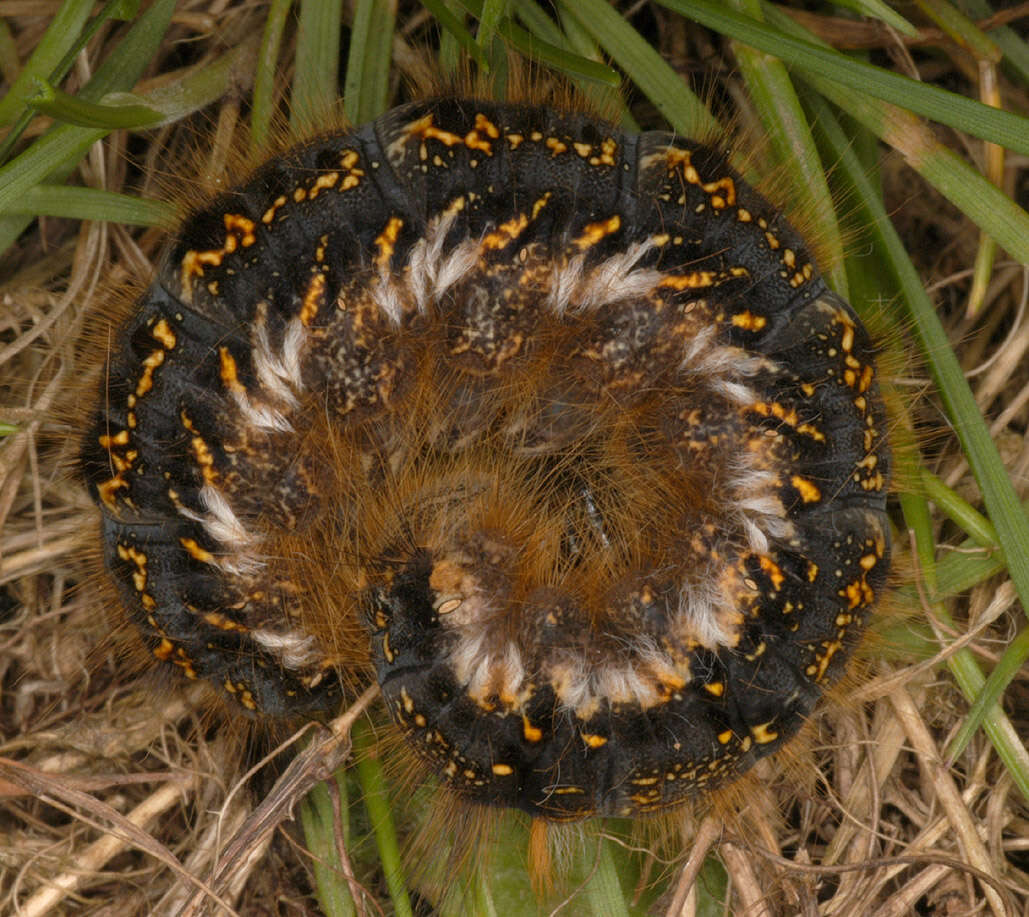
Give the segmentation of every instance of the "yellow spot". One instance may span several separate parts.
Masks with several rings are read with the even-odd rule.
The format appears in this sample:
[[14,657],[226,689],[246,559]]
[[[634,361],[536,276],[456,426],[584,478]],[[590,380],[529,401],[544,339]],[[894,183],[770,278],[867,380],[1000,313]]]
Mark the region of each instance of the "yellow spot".
[[592,152],[592,145],[581,142],[576,142],[572,145],[576,152],[581,158],[588,158]]
[[332,189],[338,181],[340,176],[338,172],[334,171],[319,175],[312,186],[310,192],[310,198],[315,199],[322,190]]
[[506,138],[511,146],[511,150],[516,150],[524,140],[524,136],[516,133],[506,134]]
[[547,191],[541,198],[534,202],[531,217],[534,221],[536,219],[539,213],[547,204],[552,196],[552,192]]
[[825,653],[817,658],[817,665],[808,667],[806,671],[808,675],[812,676],[814,681],[818,682],[822,680],[835,653],[842,648],[842,644],[839,640],[824,644],[825,649]]
[[750,730],[754,740],[758,744],[766,744],[777,739],[779,735],[776,731],[771,728],[773,720],[766,723],[751,727]]
[[621,217],[616,214],[605,220],[588,224],[584,228],[583,234],[573,243],[581,250],[585,250],[597,244],[607,236],[618,231],[621,226]]
[[850,353],[853,349],[855,333],[855,328],[848,318],[841,313],[837,313],[844,327],[840,343],[841,348],[845,353]]
[[714,697],[721,697],[724,695],[725,685],[721,682],[711,682],[703,685],[704,689]]
[[390,218],[382,233],[376,238],[375,243],[379,250],[379,254],[375,258],[376,265],[380,268],[388,267],[395,249],[395,244],[404,221],[396,216]]
[[492,770],[495,775],[500,776],[509,776],[514,772],[510,765],[500,763],[492,765]]
[[206,623],[220,630],[227,631],[247,632],[248,628],[244,625],[227,617],[221,613],[215,612],[206,612],[203,617]]
[[589,161],[590,165],[596,166],[601,165],[612,166],[616,165],[614,155],[617,150],[617,143],[611,138],[607,138],[599,144],[601,152],[599,156],[592,156]]
[[806,503],[818,502],[821,498],[821,493],[819,489],[813,482],[795,474],[791,479],[792,485],[799,493],[803,502]]
[[467,147],[483,152],[487,155],[492,155],[492,145],[488,140],[484,139],[483,135],[493,139],[499,137],[499,129],[482,114],[477,112],[474,129],[466,135],[464,143]]
[[589,748],[599,748],[606,744],[608,740],[606,737],[596,734],[580,733],[584,741]]
[[780,589],[785,579],[781,569],[771,558],[766,555],[760,555],[759,562],[764,573],[768,576],[776,590]]
[[567,151],[568,147],[567,144],[554,137],[548,137],[545,143],[545,146],[552,151],[552,155],[555,157]]
[[732,324],[747,331],[756,332],[764,328],[767,324],[767,319],[763,316],[755,315],[748,310],[732,315]]
[[237,366],[236,361],[226,346],[219,347],[220,367],[220,377],[224,385],[229,391],[241,393],[245,393],[245,387],[238,381]]
[[156,369],[163,364],[166,352],[163,350],[158,350],[151,353],[143,362],[143,372],[137,384],[135,391],[137,398],[141,397],[151,390],[153,386],[153,374]]
[[324,274],[318,272],[312,276],[303,300],[302,306],[299,316],[302,324],[307,327],[316,316],[323,300],[326,283]]
[[874,592],[868,584],[863,580],[859,580],[849,584],[843,592],[848,601],[850,609],[870,605],[874,600]]
[[106,449],[110,449],[113,446],[127,445],[130,441],[130,436],[128,430],[123,430],[113,436],[105,434],[99,437],[99,444]]
[[450,147],[464,142],[464,138],[457,134],[437,128],[433,125],[434,116],[430,113],[408,125],[406,129],[408,135],[417,137],[423,141],[430,139],[435,139]]
[[129,486],[120,473],[113,478],[97,486],[98,495],[103,503],[112,509],[117,509],[116,492],[121,489]]
[[481,248],[486,251],[502,249],[519,236],[529,224],[529,218],[524,214],[520,214],[499,225],[495,230],[484,237],[481,244]]
[[819,572],[819,568],[817,564],[809,561],[808,563],[807,574],[809,582],[813,583],[817,577]]
[[346,150],[341,154],[340,161],[341,167],[347,172],[339,186],[339,191],[346,191],[358,186],[365,174],[364,170],[356,167],[360,159],[359,154],[353,150]]
[[180,417],[184,427],[193,435],[190,442],[191,450],[201,470],[202,476],[207,483],[211,483],[217,479],[218,473],[214,466],[214,458],[210,449],[202,437],[198,434],[191,420],[183,410]]
[[162,638],[161,642],[153,651],[153,655],[158,659],[162,661],[167,661],[174,652],[175,646],[166,638]]
[[414,712],[414,702],[405,688],[401,688],[401,702],[406,713],[411,714]]
[[231,234],[238,234],[238,242],[244,247],[248,247],[256,242],[256,237],[254,233],[255,223],[250,219],[242,215],[234,214],[225,214],[223,219],[226,231],[230,234],[226,240],[226,251],[229,251],[229,240],[237,237]]
[[702,288],[712,286],[716,282],[717,274],[711,271],[696,271],[683,275],[672,275],[664,277],[660,282],[658,286],[681,290]]
[[463,195],[456,198],[450,202],[443,212],[443,216],[448,216],[455,215],[464,209],[466,202],[466,197]]
[[523,735],[526,741],[534,743],[539,742],[542,738],[543,734],[541,729],[531,724],[527,717],[523,716]]
[[175,335],[165,319],[162,318],[156,323],[151,331],[151,335],[168,350],[172,349],[176,346],[177,340]]
[[214,563],[214,555],[202,547],[195,539],[184,537],[180,537],[180,543],[191,557],[201,562],[209,564]]
[[277,211],[286,204],[287,200],[286,196],[280,195],[264,213],[261,218],[262,222],[269,225],[273,220]]
[[120,559],[133,563],[137,569],[132,573],[133,585],[137,592],[144,593],[147,581],[147,564],[148,560],[146,554],[135,547],[119,544],[117,549]]
[[726,730],[716,736],[720,744],[724,745],[729,743],[733,737],[733,732],[730,730]]

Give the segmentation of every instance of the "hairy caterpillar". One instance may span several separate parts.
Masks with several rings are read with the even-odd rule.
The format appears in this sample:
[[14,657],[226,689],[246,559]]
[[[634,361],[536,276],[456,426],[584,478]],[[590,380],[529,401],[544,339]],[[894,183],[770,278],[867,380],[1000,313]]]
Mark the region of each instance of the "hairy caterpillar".
[[849,306],[825,287],[800,236],[712,150],[666,133],[625,134],[591,118],[542,108],[446,98],[403,106],[358,131],[327,135],[272,161],[185,222],[158,277],[121,331],[81,453],[81,470],[100,509],[107,568],[155,658],[193,678],[207,679],[252,716],[318,716],[344,704],[350,684],[378,677],[391,717],[443,784],[471,801],[519,808],[551,821],[660,810],[733,778],[794,734],[843,665],[884,585],[890,560],[885,504],[890,462],[871,343]]

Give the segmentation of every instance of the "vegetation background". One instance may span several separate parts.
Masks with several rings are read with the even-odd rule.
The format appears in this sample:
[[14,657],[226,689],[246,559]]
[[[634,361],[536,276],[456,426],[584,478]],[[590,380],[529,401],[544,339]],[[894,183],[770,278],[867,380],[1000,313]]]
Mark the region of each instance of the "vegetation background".
[[[1029,5],[967,0],[788,2],[693,0],[326,0],[97,2],[0,0],[0,791],[0,912],[15,914],[641,914],[1029,914],[1029,516],[1029,213]],[[106,290],[151,276],[168,224],[290,125],[299,130],[331,111],[362,124],[415,92],[427,73],[483,75],[501,98],[507,81],[567,81],[626,128],[668,128],[740,148],[764,138],[741,162],[814,239],[830,282],[879,330],[892,380],[898,472],[893,502],[898,588],[867,643],[858,678],[817,717],[804,744],[810,766],[771,764],[748,784],[740,821],[698,808],[643,834],[614,821],[566,832],[554,887],[537,899],[525,866],[528,826],[506,815],[459,880],[402,853],[436,802],[430,790],[398,795],[376,752],[373,722],[353,711],[272,772],[246,773],[260,755],[212,718],[195,695],[126,674],[114,652],[99,655],[108,625],[81,563],[96,540],[94,508],[67,469],[78,439],[59,408],[82,395],[78,342],[86,316],[105,307]],[[358,763],[324,782],[326,764],[345,760],[353,739]]]

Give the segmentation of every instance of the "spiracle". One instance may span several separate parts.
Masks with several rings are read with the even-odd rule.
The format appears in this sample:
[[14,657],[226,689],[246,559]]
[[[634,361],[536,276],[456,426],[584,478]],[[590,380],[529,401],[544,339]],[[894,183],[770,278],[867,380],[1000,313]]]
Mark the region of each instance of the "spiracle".
[[106,566],[154,658],[192,678],[207,679],[242,710],[259,717],[323,716],[342,707],[360,681],[377,677],[389,714],[415,753],[445,785],[471,801],[514,807],[551,820],[658,811],[733,778],[795,734],[848,659],[887,579],[890,540],[885,511],[890,461],[872,342],[850,306],[826,287],[805,244],[775,208],[743,181],[719,151],[668,133],[627,134],[588,116],[540,107],[444,98],[399,107],[359,130],[327,134],[280,156],[185,220],[161,269],[116,339],[81,455],[81,471],[99,508]]

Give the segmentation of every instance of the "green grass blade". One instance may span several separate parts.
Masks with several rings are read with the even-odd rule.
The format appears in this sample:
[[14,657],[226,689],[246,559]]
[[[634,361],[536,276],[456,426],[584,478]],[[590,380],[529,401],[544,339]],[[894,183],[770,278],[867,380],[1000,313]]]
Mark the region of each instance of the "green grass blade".
[[[534,36],[550,44],[566,50],[585,60],[603,64],[602,56],[596,44],[584,29],[571,17],[563,17],[561,27],[533,0],[520,0],[516,8],[517,17]],[[577,79],[573,78],[579,88],[597,107],[600,111],[610,115],[619,114],[617,119],[623,129],[632,130],[637,127],[633,121],[619,92],[613,87],[590,80]],[[621,76],[612,70],[618,79],[617,88],[621,87]]]
[[342,0],[302,0],[298,22],[294,80],[292,90],[290,125],[296,132],[304,133],[324,122],[325,116],[333,110],[339,96],[339,81],[338,72],[340,48]]
[[824,45],[797,37],[771,25],[773,18],[769,15],[767,24],[758,22],[710,0],[658,0],[665,6],[706,26],[775,56],[792,66],[803,68],[807,72],[836,82],[857,93],[890,102],[923,116],[1022,153],[1029,155],[1029,119],[1011,112],[993,108],[971,99],[849,57]]
[[0,126],[11,124],[18,118],[28,98],[35,93],[35,80],[54,82],[63,79],[64,73],[60,72],[59,64],[69,51],[78,46],[78,38],[93,6],[92,0],[65,0],[60,7],[16,79],[0,100]]
[[536,37],[510,20],[506,20],[499,24],[499,34],[514,48],[527,57],[540,61],[570,76],[592,81],[604,85],[617,88],[622,83],[618,73],[608,66],[585,58]]
[[[1014,76],[1024,82],[1029,82],[1029,43],[1011,27],[1005,26],[987,31],[989,36],[1001,49],[1004,55],[1002,65],[1007,69],[1014,72]],[[960,0],[960,6],[970,15],[984,20],[995,12],[986,0]]]
[[262,35],[257,61],[251,111],[251,144],[254,149],[262,148],[268,143],[275,106],[275,89],[277,68],[284,29],[292,0],[271,0]]
[[[813,221],[827,256],[823,268],[832,287],[847,300],[849,295],[840,229],[822,163],[804,113],[786,68],[782,62],[748,46],[734,42],[734,51],[743,79],[780,163],[786,167],[792,199],[798,211]],[[761,18],[760,0],[732,0],[734,6],[757,19]]]
[[1002,56],[1002,51],[996,43],[947,0],[920,0],[919,5],[922,10],[951,40],[965,48],[979,61],[998,62]]
[[992,553],[980,547],[970,539],[966,539],[957,549],[940,560],[937,565],[937,591],[930,596],[934,600],[943,599],[958,595],[1000,573],[1005,569],[1004,563],[997,553]]
[[452,37],[459,47],[473,58],[478,66],[483,67],[487,65],[486,59],[481,47],[459,17],[450,10],[442,0],[419,0],[422,4],[433,16],[441,28]]
[[396,18],[396,0],[358,0],[354,21],[344,89],[344,108],[349,119],[356,125],[365,124],[382,114],[388,105],[390,64],[392,60],[392,44]]
[[[904,155],[909,164],[1018,260],[1029,263],[1029,215],[974,168],[936,140],[930,128],[909,112],[862,93],[849,91],[836,82],[805,70],[801,74],[806,82],[881,139],[893,146]],[[773,7],[765,5],[764,9],[769,20],[784,29],[814,37]],[[1029,119],[1026,123],[1025,139],[1029,142]]]
[[[51,72],[48,82],[56,84],[63,80],[78,54],[88,43],[108,18],[132,19],[137,15],[139,3],[134,0],[108,0],[93,19],[89,21],[78,37]],[[24,107],[16,122],[0,145],[0,163],[6,162],[33,116],[33,110],[29,107]],[[5,100],[13,97],[7,95]]]
[[[106,131],[67,125],[57,125],[16,158],[0,168],[0,215],[31,187],[46,178],[59,182],[65,180],[92,144],[103,137]],[[131,90],[155,54],[168,27],[175,5],[174,0],[158,0],[138,19],[115,50],[107,57],[78,96],[87,101],[99,101],[106,93]],[[0,216],[0,255],[14,242],[31,219],[20,216]]]
[[508,0],[483,0],[481,11],[479,15],[479,24],[476,36],[478,43],[485,48],[489,47],[501,21],[506,18],[509,4]]
[[837,0],[838,5],[855,11],[862,15],[879,20],[890,26],[908,37],[914,37],[918,35],[918,30],[907,20],[881,0]]
[[985,682],[976,695],[962,725],[952,739],[947,753],[952,761],[962,753],[983,723],[991,710],[999,708],[998,704],[1008,686],[1019,674],[1029,655],[1029,628],[1023,628],[1008,645]]
[[398,840],[382,766],[376,751],[376,742],[369,724],[362,720],[355,725],[352,733],[358,780],[362,790],[364,803],[375,835],[383,871],[395,913],[399,917],[412,917],[413,914],[405,885]]
[[145,199],[100,189],[70,186],[40,184],[28,189],[15,204],[9,213],[27,216],[47,216],[85,220],[99,220],[133,225],[169,227],[174,221],[178,210],[174,206],[163,201]]
[[979,546],[994,549],[999,548],[996,531],[987,518],[977,511],[937,477],[926,469],[921,470],[921,483],[926,497],[931,500]]
[[561,14],[570,16],[593,38],[657,108],[672,127],[686,137],[711,136],[718,130],[717,122],[698,97],[688,90],[679,76],[651,45],[605,0],[557,0]]
[[61,122],[86,127],[105,128],[109,130],[124,129],[139,129],[154,126],[166,119],[162,113],[141,103],[138,98],[129,94],[108,94],[101,103],[89,102],[67,93],[41,80],[36,80],[36,92],[26,101],[29,106]]
[[[340,868],[334,826],[335,815],[329,790],[324,782],[316,785],[301,802],[300,815],[305,844],[312,857],[311,862],[319,904],[327,917],[352,917],[357,911]],[[348,843],[349,828],[346,783],[341,770],[338,775],[331,778],[335,782],[342,799],[343,831],[344,844]]]
[[596,850],[597,859],[594,870],[586,886],[586,895],[592,913],[598,917],[628,917],[629,913],[625,903],[625,896],[620,883],[610,847],[610,842],[601,838]]

